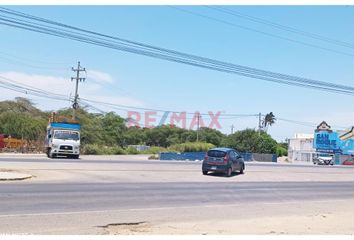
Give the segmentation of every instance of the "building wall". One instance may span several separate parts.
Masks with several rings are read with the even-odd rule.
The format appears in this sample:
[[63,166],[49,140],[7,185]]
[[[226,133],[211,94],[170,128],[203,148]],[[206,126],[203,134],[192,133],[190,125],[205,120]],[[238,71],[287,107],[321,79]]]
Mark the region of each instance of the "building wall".
[[313,155],[316,151],[313,147],[313,135],[307,134],[297,134],[296,133],[295,138],[289,140],[288,157],[289,161],[296,162],[298,161],[303,162],[312,162]]

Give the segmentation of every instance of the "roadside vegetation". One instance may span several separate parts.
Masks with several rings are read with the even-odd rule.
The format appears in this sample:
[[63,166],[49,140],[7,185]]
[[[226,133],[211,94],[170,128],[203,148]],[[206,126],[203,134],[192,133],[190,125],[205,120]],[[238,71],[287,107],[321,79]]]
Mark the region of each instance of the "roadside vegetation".
[[[268,134],[264,131],[260,133],[253,129],[247,129],[227,135],[215,129],[203,128],[199,129],[197,142],[197,131],[184,129],[175,126],[165,125],[152,128],[126,127],[126,120],[115,113],[111,112],[105,114],[91,113],[83,109],[79,109],[77,113],[77,117],[82,126],[81,133],[81,138],[82,152],[86,154],[157,154],[164,151],[180,152],[187,151],[197,152],[204,151],[212,147],[232,147],[242,152],[267,153],[276,153],[280,156],[286,155],[287,147],[283,144],[278,143]],[[15,138],[25,139],[41,148],[44,142],[46,127],[51,112],[42,111],[34,106],[30,100],[23,98],[16,98],[15,101],[4,101],[0,102],[0,133],[10,135]],[[72,109],[63,109],[56,112],[60,115],[71,117]],[[130,145],[146,145],[151,147],[147,150],[139,151]],[[268,125],[274,124],[275,119],[273,114],[268,121]]]

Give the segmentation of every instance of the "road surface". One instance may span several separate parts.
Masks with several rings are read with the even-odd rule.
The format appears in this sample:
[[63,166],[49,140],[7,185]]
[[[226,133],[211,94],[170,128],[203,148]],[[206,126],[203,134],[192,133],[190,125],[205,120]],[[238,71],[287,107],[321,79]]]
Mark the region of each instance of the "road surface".
[[0,233],[33,234],[176,234],[224,234],[252,233],[271,234],[288,233],[292,234],[303,233],[331,233],[354,234],[354,228],[349,220],[354,218],[353,204],[354,200],[354,167],[340,167],[259,163],[247,163],[245,174],[234,174],[230,179],[216,173],[204,177],[201,173],[201,162],[170,162],[129,159],[122,157],[84,157],[79,160],[58,159],[50,160],[43,157],[1,157],[0,161],[3,168],[32,173],[35,177],[30,180],[15,182],[0,182]]

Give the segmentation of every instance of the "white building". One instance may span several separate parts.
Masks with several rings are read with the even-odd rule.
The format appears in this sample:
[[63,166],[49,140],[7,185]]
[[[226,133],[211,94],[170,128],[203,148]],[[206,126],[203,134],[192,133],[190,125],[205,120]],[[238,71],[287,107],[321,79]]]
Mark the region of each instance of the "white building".
[[300,161],[305,162],[312,162],[312,160],[313,156],[316,151],[317,150],[313,148],[314,135],[312,134],[305,134],[301,133],[303,134],[295,134],[295,138],[289,139],[288,153],[288,157],[289,161],[294,162]]

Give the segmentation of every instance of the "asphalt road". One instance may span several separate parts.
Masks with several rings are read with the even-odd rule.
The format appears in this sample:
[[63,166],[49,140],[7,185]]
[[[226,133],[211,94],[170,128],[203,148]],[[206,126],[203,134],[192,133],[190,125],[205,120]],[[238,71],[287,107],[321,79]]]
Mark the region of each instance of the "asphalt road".
[[[37,179],[28,181],[0,183],[0,233],[72,233],[101,233],[98,227],[113,223],[184,221],[193,221],[207,218],[224,219],[226,211],[233,216],[251,217],[258,214],[257,207],[276,206],[280,213],[286,214],[293,210],[284,208],[292,204],[301,208],[301,204],[339,203],[354,203],[354,168],[303,165],[247,164],[245,175],[234,174],[230,179],[217,174],[202,176],[200,169],[200,162],[170,162],[116,159],[92,159],[72,160],[62,159],[52,160],[33,158],[1,158],[0,162],[7,167],[26,169],[38,174]],[[51,171],[58,175],[69,177],[45,180],[46,173]],[[300,174],[313,177],[306,180]],[[327,174],[329,181],[323,178],[323,174]],[[321,180],[316,182],[316,176]],[[266,210],[262,214],[269,214]]]

